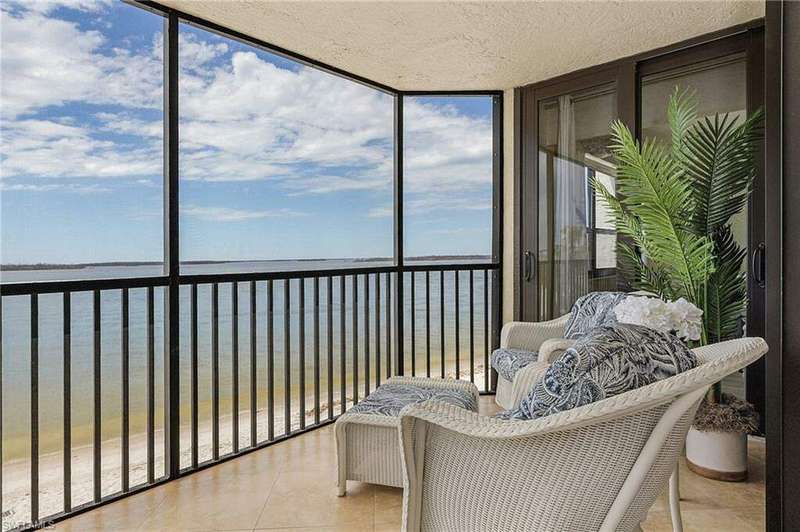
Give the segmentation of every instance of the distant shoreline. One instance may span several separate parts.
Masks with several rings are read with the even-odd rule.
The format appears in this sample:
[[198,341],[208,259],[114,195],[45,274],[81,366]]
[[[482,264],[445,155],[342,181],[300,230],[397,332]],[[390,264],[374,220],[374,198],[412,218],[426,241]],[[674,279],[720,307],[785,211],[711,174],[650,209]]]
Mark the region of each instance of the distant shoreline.
[[[5,264],[0,264],[0,271],[24,271],[47,270],[75,270],[98,267],[160,266],[164,262],[150,261],[120,261],[116,262],[68,263]],[[392,257],[377,257],[373,258],[312,258],[286,259],[225,260],[205,260],[185,261],[180,264],[188,265],[203,265],[249,263],[300,262],[382,262],[393,261]],[[405,261],[435,261],[458,260],[491,260],[491,256],[485,255],[432,255],[428,256],[406,257]]]

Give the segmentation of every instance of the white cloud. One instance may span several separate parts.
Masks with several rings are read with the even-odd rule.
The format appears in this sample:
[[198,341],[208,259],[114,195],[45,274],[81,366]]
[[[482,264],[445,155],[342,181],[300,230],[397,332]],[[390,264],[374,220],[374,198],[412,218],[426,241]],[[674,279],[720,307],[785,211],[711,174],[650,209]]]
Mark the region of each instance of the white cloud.
[[288,209],[264,210],[256,210],[236,209],[224,207],[213,207],[189,205],[181,208],[181,214],[185,216],[194,217],[205,221],[228,222],[235,222],[252,220],[256,219],[273,218],[293,217],[304,216],[304,213]]
[[[181,178],[191,180],[220,181],[274,181],[290,195],[365,190],[383,193],[388,201],[392,187],[393,148],[392,144],[393,102],[390,96],[307,67],[281,69],[253,51],[191,32],[183,32],[180,37]],[[50,1],[34,4],[4,4],[2,11],[2,165],[0,177],[31,180],[90,177],[125,178],[149,183],[161,176],[163,123],[152,114],[162,108],[163,90],[162,41],[158,33],[147,47],[128,50],[112,46],[100,30],[80,28],[76,23],[54,18],[56,7],[66,6],[99,13],[108,3],[77,0],[73,3]],[[483,209],[491,207],[491,121],[467,116],[454,110],[411,99],[405,103],[405,173],[406,209],[419,213],[442,209]],[[73,120],[64,104],[74,102],[114,106],[114,111],[106,109]],[[391,216],[391,208],[373,207],[368,216]],[[241,214],[216,211],[217,219],[232,220]],[[47,118],[35,114],[47,107]]]
[[[491,196],[487,201],[485,198],[466,195],[419,194],[403,202],[404,215],[417,215],[443,211],[485,211],[492,209]],[[390,204],[374,208],[368,211],[368,217],[374,218],[389,217],[393,216],[393,208]]]
[[96,12],[109,4],[113,0],[29,0],[25,2],[16,2],[12,1],[8,2],[11,6],[24,6],[25,9],[44,14],[49,13],[59,8],[66,8],[90,12]]
[[80,194],[85,194],[108,193],[112,191],[110,188],[97,185],[65,184],[58,184],[54,183],[46,184],[11,184],[0,181],[0,191],[12,192],[16,191],[29,192],[46,192],[55,191],[72,192]]
[[392,217],[394,214],[394,210],[391,205],[371,208],[368,212],[367,216],[371,218],[379,218]]
[[[5,7],[1,13],[3,61],[0,94],[2,101],[2,115],[5,121],[47,106],[56,106],[71,102],[83,102],[121,104],[132,107],[157,108],[161,107],[163,72],[159,49],[155,48],[146,54],[136,54],[124,49],[114,48],[106,53],[101,53],[100,48],[107,43],[103,34],[96,30],[81,30],[76,23],[47,16],[55,2],[34,3],[20,11]],[[94,3],[82,2],[78,6],[91,5],[96,7]],[[30,6],[43,8],[33,11]]]
[[34,177],[57,178],[72,177],[111,178],[160,175],[162,171],[161,147],[159,143],[146,144],[142,147],[138,145],[123,145],[93,137],[91,131],[83,127],[47,120],[26,119],[9,121],[3,125],[2,161],[0,165],[0,178],[7,179],[13,177]]

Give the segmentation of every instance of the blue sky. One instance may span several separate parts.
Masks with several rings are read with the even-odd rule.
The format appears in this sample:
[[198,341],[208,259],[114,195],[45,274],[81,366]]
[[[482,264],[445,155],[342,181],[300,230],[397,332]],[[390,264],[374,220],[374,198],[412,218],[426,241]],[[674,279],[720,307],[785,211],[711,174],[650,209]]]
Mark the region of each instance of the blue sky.
[[[226,260],[361,257],[392,255],[392,97],[184,24],[180,33],[181,213],[181,259]],[[162,260],[162,18],[123,3],[77,0],[66,5],[57,0],[2,5],[2,144],[0,154],[1,262],[10,263]],[[491,247],[491,100],[487,97],[418,97],[405,101],[406,255],[489,254]]]

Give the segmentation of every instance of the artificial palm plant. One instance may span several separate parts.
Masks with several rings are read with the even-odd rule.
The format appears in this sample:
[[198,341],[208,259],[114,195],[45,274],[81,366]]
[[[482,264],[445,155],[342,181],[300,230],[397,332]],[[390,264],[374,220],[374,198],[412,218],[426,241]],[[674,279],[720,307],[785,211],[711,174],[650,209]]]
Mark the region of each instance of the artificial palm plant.
[[755,159],[762,115],[760,110],[743,119],[727,114],[698,119],[696,99],[692,93],[676,88],[670,98],[667,112],[671,135],[670,145],[650,138],[640,144],[621,121],[612,123],[612,150],[617,160],[617,197],[596,179],[592,185],[613,213],[620,238],[618,242],[618,258],[621,272],[633,288],[654,292],[665,299],[674,300],[683,297],[703,310],[702,344],[725,340],[740,335],[747,302],[746,279],[742,266],[746,251],[734,239],[731,229],[731,219],[747,204],[756,170]]

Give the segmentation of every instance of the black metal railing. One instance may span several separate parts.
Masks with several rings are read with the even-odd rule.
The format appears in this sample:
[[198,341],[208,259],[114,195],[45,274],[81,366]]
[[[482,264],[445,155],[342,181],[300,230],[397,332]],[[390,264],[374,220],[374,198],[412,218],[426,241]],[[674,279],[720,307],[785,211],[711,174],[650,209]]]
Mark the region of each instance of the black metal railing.
[[[167,304],[168,277],[3,284],[0,311],[0,396],[15,403],[0,404],[0,419],[7,423],[0,439],[0,457],[6,452],[0,485],[4,529],[38,526],[329,423],[394,374],[469,379],[485,392],[491,391],[487,357],[499,339],[499,265],[488,263],[391,266],[340,270],[193,275],[178,275],[178,306],[171,310]],[[178,379],[169,374],[171,352],[167,336],[171,319],[178,322]],[[170,397],[177,393],[178,431],[169,430]],[[178,456],[177,474],[169,465],[170,456]],[[29,411],[16,398],[28,393]]]

